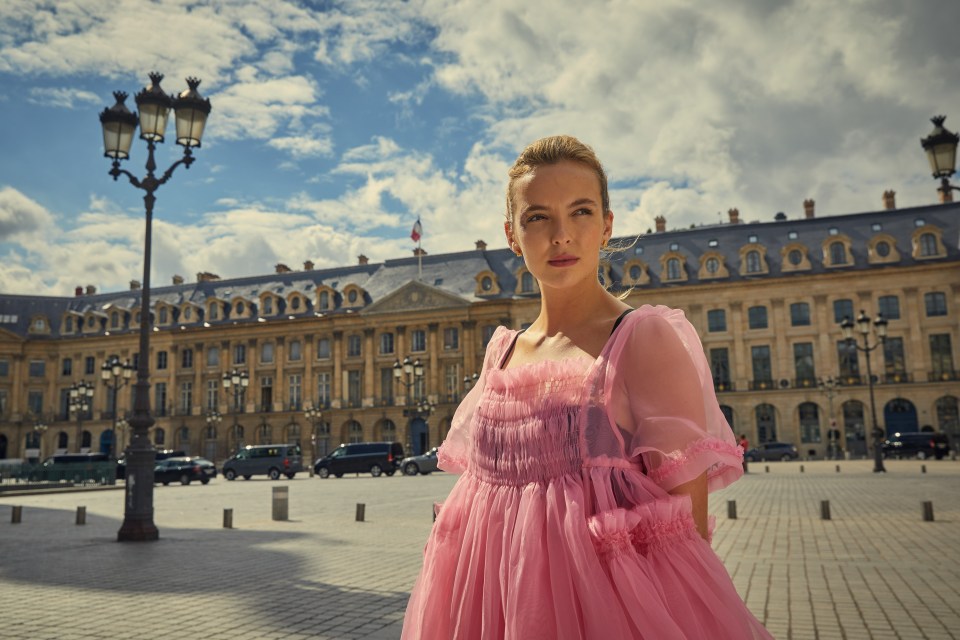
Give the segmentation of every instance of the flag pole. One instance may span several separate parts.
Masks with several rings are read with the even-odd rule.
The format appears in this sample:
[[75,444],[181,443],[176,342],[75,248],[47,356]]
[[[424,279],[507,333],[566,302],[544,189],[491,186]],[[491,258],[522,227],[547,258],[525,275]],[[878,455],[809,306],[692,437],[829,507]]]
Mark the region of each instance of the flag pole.
[[418,280],[422,281],[422,252],[421,239],[418,239],[418,249],[417,253],[418,257]]

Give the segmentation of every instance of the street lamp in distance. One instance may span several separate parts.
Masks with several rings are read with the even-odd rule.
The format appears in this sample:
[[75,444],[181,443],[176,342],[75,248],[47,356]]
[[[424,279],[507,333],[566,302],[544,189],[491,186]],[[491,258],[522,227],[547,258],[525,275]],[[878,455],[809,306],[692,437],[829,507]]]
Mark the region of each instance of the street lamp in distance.
[[943,126],[946,116],[940,115],[931,118],[935,129],[925,138],[921,138],[921,145],[927,155],[933,177],[942,181],[938,189],[941,203],[948,203],[953,201],[952,190],[960,191],[960,187],[950,185],[949,178],[955,173],[957,149],[960,138],[957,133],[951,132]]
[[[885,344],[887,333],[887,322],[880,313],[872,322],[878,341],[871,345],[869,341],[869,335],[871,327],[871,320],[862,309],[855,323],[848,317],[844,317],[841,326],[844,338],[850,346],[854,347],[865,354],[867,370],[867,377],[870,400],[872,423],[872,432],[874,447],[874,459],[875,465],[873,471],[877,473],[886,471],[883,461],[882,445],[885,433],[878,425],[874,393],[874,385],[872,373],[870,356],[871,352]],[[863,347],[858,344],[854,335],[855,325],[863,340]]]
[[112,355],[106,359],[101,368],[101,376],[104,382],[112,392],[111,405],[111,412],[113,423],[113,439],[110,453],[112,458],[120,458],[120,452],[117,428],[118,424],[117,407],[119,389],[129,384],[130,380],[135,369],[129,360],[121,362],[118,356]]
[[75,414],[77,423],[76,444],[76,452],[80,454],[82,446],[82,421],[91,409],[95,386],[91,383],[84,381],[80,381],[71,385],[68,395],[68,407],[70,412]]

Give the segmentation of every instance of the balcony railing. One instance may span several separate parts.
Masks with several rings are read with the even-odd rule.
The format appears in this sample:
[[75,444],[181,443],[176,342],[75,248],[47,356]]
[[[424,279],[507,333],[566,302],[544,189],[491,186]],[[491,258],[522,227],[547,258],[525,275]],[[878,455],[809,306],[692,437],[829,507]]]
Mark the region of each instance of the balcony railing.
[[798,377],[793,380],[793,386],[796,388],[815,388],[817,385],[817,379],[812,377]]
[[774,390],[778,387],[774,380],[751,380],[749,384],[749,389],[753,391],[765,391]]
[[715,392],[729,392],[735,390],[735,384],[730,381],[714,381]]
[[863,378],[858,374],[847,374],[845,375],[841,374],[837,379],[837,383],[844,386],[853,386],[860,385],[864,384]]
[[912,382],[912,377],[909,373],[903,372],[899,372],[895,373],[885,373],[883,377],[883,382],[886,384],[899,384]]
[[943,370],[941,371],[934,371],[928,372],[928,382],[953,381],[960,379],[960,371],[956,370]]

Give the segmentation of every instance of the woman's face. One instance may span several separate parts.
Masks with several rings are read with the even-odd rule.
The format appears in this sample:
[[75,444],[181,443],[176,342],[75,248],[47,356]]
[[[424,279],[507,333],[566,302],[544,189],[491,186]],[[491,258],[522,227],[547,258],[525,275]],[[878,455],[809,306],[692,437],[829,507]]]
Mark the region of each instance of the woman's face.
[[612,215],[603,212],[599,181],[595,173],[588,166],[572,161],[562,161],[556,164],[542,166],[515,181],[513,194],[514,214],[512,225],[506,222],[505,230],[510,248],[521,251],[527,267],[543,288],[565,288],[591,280],[596,283],[600,248],[612,233]]

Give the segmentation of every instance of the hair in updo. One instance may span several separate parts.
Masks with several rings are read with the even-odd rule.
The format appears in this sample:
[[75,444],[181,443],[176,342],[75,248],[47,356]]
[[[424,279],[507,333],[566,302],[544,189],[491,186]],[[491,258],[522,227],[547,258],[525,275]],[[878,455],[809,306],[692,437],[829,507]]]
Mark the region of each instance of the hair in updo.
[[607,214],[610,210],[609,194],[606,173],[592,148],[574,137],[566,135],[559,135],[541,138],[528,145],[520,154],[508,173],[510,179],[506,191],[506,220],[512,227],[514,211],[513,196],[516,181],[541,166],[555,164],[567,160],[583,164],[595,173],[599,182],[603,213]]

